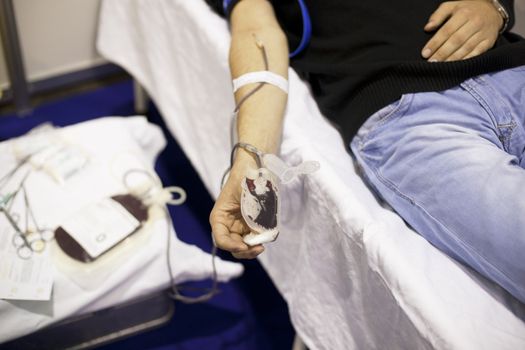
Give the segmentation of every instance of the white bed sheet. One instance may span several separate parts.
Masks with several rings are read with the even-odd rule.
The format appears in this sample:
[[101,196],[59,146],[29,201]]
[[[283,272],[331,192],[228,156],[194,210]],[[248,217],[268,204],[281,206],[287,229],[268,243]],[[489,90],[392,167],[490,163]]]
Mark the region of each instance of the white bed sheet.
[[[381,206],[359,177],[338,133],[320,113],[306,85],[290,70],[290,91],[280,154],[292,165],[308,159],[321,161],[321,170],[314,175],[282,187],[282,228],[278,241],[268,245],[260,260],[288,304],[293,326],[310,349],[525,349],[525,307],[495,285],[444,255],[407,227],[395,213]],[[215,14],[200,0],[103,0],[97,46],[103,56],[125,68],[143,85],[160,110],[169,127],[211,193],[218,196],[220,178],[228,163],[230,148],[230,115],[234,105],[227,59],[229,34],[226,22]]]
[[[69,262],[55,245],[51,246],[51,254],[54,270],[54,283],[51,301],[30,301],[0,300],[0,343],[19,337],[71,316],[81,315],[119,304],[166,289],[170,282],[166,257],[167,229],[165,220],[160,217],[149,221],[147,227],[134,235],[119,247],[120,251],[102,262],[91,263],[87,269],[79,268],[82,264]],[[144,117],[106,117],[63,128],[59,132],[64,138],[84,151],[91,159],[87,167],[62,185],[58,185],[46,174],[40,171],[33,173],[28,179],[26,185],[37,221],[41,227],[56,227],[68,216],[89,204],[106,197],[127,192],[122,180],[123,172],[131,168],[139,168],[151,171],[158,154],[165,147],[165,140],[160,128],[147,122]],[[211,277],[212,271],[211,256],[195,246],[179,241],[170,225],[171,240],[170,249],[173,276],[177,283]],[[242,265],[217,259],[218,280],[225,281],[242,274]],[[17,164],[12,151],[13,141],[0,142],[0,163],[4,172]]]

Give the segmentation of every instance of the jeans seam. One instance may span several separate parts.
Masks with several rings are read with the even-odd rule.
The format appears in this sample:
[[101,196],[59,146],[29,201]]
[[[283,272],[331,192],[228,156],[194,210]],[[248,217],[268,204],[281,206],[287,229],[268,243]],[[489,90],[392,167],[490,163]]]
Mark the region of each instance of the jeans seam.
[[426,215],[427,215],[445,230],[449,233],[450,237],[453,237],[453,239],[470,248],[470,250],[491,267],[512,284],[513,284],[515,288],[525,293],[525,289],[519,288],[516,286],[516,282],[511,278],[497,266],[491,262],[482,254],[470,244],[462,240],[457,234],[441,221],[436,218],[421,206],[418,202],[414,202],[414,205]]
[[[397,106],[387,113],[384,117],[380,118],[376,124],[368,132],[362,139],[363,143],[370,139],[373,135],[374,131],[386,124],[386,123],[392,119],[392,117],[402,111],[405,111],[412,102],[413,94],[403,94],[399,100]],[[385,108],[387,107],[382,107]]]
[[375,169],[377,170],[373,170],[373,171],[378,179],[387,187],[399,196],[404,199],[408,201],[408,202],[413,205],[417,205],[413,198],[410,197],[401,192],[396,185],[385,177],[379,169]]
[[396,101],[398,102],[396,106],[395,106],[382,117],[380,119],[381,123],[382,122],[389,119],[393,114],[401,108],[404,103],[407,97],[407,95],[403,95]]
[[[495,127],[498,131],[498,138],[502,144],[505,151],[509,153],[510,142],[516,123],[512,117],[512,115],[508,112],[504,102],[495,92],[491,91],[491,93],[495,99],[498,99],[498,103],[504,107],[500,108],[504,111],[503,112],[508,119],[510,119],[510,122],[502,123],[498,123],[495,112],[482,94],[479,93],[476,88],[471,82],[467,80],[460,85],[482,106],[482,107],[489,115],[494,124]],[[485,81],[481,75],[480,77],[472,78],[482,81],[486,85],[488,89],[492,89]],[[501,129],[510,129],[509,132],[505,133]]]
[[[421,205],[417,201],[401,192],[394,183],[389,180],[383,175],[381,171],[375,168],[369,167],[369,168],[376,176],[379,181],[384,185],[391,190],[397,195],[403,199],[409,201],[409,203],[417,208],[439,225],[456,241],[469,248],[471,252],[475,254],[487,264],[500,274],[506,279],[514,285],[515,285],[515,281],[511,278],[499,268],[486,259],[486,257],[482,254],[470,244],[462,240],[457,234],[441,221],[436,218],[431,214]],[[364,158],[366,156],[360,151],[362,157]],[[525,291],[521,288],[518,289]]]

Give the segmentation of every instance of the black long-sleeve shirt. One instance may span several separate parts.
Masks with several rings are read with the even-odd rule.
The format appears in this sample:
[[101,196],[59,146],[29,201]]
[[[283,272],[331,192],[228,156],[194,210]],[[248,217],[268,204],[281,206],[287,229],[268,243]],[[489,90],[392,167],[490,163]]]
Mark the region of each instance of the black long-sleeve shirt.
[[[433,0],[304,0],[308,8],[312,25],[312,36],[305,50],[290,61],[292,67],[311,84],[314,96],[323,114],[339,126],[347,144],[367,117],[386,105],[399,99],[402,94],[416,92],[446,90],[471,77],[481,74],[505,69],[525,64],[525,40],[509,31],[514,21],[513,0],[500,0],[510,15],[510,21],[506,31],[498,39],[493,48],[481,55],[467,60],[448,62],[428,63],[421,55],[421,50],[434,33],[427,33],[423,29],[430,16],[443,1]],[[297,0],[271,0],[277,18],[287,37],[291,51],[298,45],[303,31],[301,13]],[[222,15],[222,0],[207,0]],[[233,0],[230,5],[231,10],[239,0]]]

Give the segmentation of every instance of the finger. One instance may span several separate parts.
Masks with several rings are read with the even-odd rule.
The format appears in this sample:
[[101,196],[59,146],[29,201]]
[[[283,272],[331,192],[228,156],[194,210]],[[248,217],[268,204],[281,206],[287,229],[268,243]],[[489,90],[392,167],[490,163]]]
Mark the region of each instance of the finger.
[[232,252],[239,252],[250,248],[242,241],[242,237],[237,234],[232,234],[224,224],[220,223],[213,223],[212,226],[212,235],[216,246],[221,249]]
[[[457,53],[463,57],[466,52],[462,55],[461,51],[469,48],[464,48],[465,45],[469,45],[471,51],[481,40],[480,33],[477,28],[473,26],[469,23],[467,23],[458,30],[429,58],[429,61],[446,61],[459,50],[461,52]],[[472,38],[472,42],[468,42],[471,40]]]
[[455,4],[451,2],[445,2],[440,5],[437,9],[430,17],[427,23],[424,28],[425,31],[432,31],[436,29],[440,26],[447,20],[451,17],[454,7],[455,9]]
[[238,259],[253,259],[255,258],[265,250],[264,246],[260,245],[250,247],[247,251],[239,252],[232,253],[233,256]]
[[230,231],[242,235],[246,234],[250,232],[250,228],[245,224],[244,220],[240,219],[238,219],[233,222]]
[[467,55],[462,59],[468,59],[479,55],[483,53],[492,47],[493,43],[491,43],[491,41],[487,39],[481,42]]
[[444,60],[447,61],[454,61],[463,59],[465,57],[471,53],[478,45],[481,41],[483,41],[482,35],[478,32],[473,35],[466,41],[455,51],[449,56]]
[[[472,34],[470,30],[461,31],[462,27],[466,25],[469,20],[463,17],[454,16],[442,27],[438,31],[425,46],[422,52],[422,56],[429,59],[429,60],[438,61],[442,60],[447,57],[458,48],[458,46],[464,42],[466,36],[470,37]],[[457,31],[458,35],[451,39]]]

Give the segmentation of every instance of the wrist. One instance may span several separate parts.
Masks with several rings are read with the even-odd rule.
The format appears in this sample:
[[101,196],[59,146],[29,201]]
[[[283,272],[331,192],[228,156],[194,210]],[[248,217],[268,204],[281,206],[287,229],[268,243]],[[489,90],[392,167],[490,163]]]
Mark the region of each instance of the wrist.
[[266,152],[259,148],[249,143],[241,142],[236,143],[232,151],[233,152],[232,175],[236,178],[245,176],[251,170],[256,170],[264,166],[262,162],[263,156]]
[[235,180],[239,180],[246,176],[247,172],[251,169],[257,169],[257,163],[254,155],[250,153],[243,149],[238,148],[236,151],[234,161],[231,168],[230,177]]
[[498,0],[490,0],[491,3],[494,7],[498,13],[502,21],[502,23],[500,27],[499,33],[503,33],[507,28],[510,18],[508,11],[505,8]]

